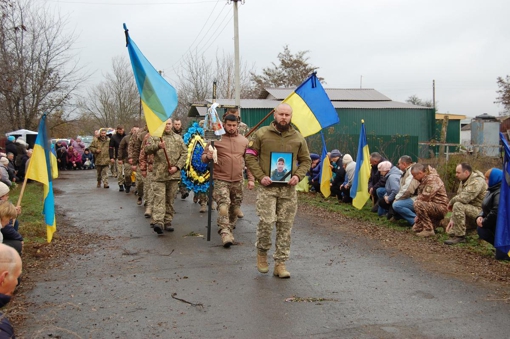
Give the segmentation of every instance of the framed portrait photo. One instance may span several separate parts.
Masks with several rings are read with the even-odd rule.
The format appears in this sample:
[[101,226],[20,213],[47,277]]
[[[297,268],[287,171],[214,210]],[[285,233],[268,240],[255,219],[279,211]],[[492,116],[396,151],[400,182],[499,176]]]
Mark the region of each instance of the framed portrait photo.
[[293,161],[292,163],[293,155],[291,152],[271,152],[270,178],[273,183],[288,183],[290,180],[292,175],[292,171]]

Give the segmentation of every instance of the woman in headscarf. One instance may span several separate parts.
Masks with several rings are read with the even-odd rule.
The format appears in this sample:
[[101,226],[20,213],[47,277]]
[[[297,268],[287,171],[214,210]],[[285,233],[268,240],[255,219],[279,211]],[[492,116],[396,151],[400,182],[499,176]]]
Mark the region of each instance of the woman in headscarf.
[[[488,191],[482,203],[482,211],[476,220],[477,226],[477,231],[480,238],[494,245],[495,237],[496,225],[499,203],[499,198],[503,175],[503,171],[496,168],[490,168],[485,174],[485,178],[488,185]],[[496,249],[496,253],[495,256],[497,260],[510,260],[508,254]]]

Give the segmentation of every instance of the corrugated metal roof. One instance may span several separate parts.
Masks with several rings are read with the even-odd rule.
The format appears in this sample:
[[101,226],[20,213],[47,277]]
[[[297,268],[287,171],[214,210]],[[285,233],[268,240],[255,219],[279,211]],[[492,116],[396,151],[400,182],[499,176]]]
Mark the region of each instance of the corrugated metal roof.
[[[335,108],[358,108],[381,109],[401,108],[404,109],[431,109],[428,107],[418,106],[410,104],[393,101],[361,101],[357,102],[349,101],[334,101],[332,103]],[[241,99],[241,108],[249,109],[250,108],[266,108],[271,109],[276,107],[281,102],[280,100],[260,99]],[[235,105],[235,100],[231,99],[218,99],[217,102],[223,105]],[[207,101],[212,103],[212,100],[208,99]]]
[[348,108],[371,109],[432,109],[428,107],[419,106],[406,103],[399,102],[393,101],[365,101],[355,102],[349,101],[343,102],[345,101],[340,101],[332,102],[332,103],[335,108]]
[[[392,100],[381,93],[373,89],[350,89],[328,88],[324,88],[327,94],[331,101],[390,101]],[[266,99],[283,100],[296,89],[294,88],[265,88],[264,91],[259,98],[262,99]]]

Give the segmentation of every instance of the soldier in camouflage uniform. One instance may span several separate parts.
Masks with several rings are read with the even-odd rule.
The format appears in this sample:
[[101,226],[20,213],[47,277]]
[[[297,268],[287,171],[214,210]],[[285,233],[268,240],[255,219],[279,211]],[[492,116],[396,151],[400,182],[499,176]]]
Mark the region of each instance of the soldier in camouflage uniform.
[[141,173],[138,164],[141,149],[141,145],[143,140],[148,131],[146,124],[144,128],[140,129],[136,135],[136,137],[131,139],[128,147],[129,159],[131,159],[132,170],[135,171],[136,185],[136,190],[138,197],[137,202],[138,206],[142,204],[142,199],[143,199],[146,187],[144,185],[144,178]]
[[[173,132],[181,136],[182,137],[184,136],[184,132],[182,127],[182,123],[180,119],[174,118],[173,121],[173,126],[172,128]],[[189,192],[185,185],[180,180],[179,185],[179,192],[181,195],[181,199],[185,199],[189,196]]]
[[[274,114],[274,120],[270,126],[263,127],[253,134],[249,142],[245,158],[248,168],[257,180],[261,183],[257,192],[257,213],[260,219],[257,229],[257,267],[259,272],[267,273],[269,269],[267,261],[267,252],[271,247],[271,236],[274,222],[276,224],[276,232],[275,251],[273,257],[275,261],[275,268],[273,274],[281,278],[290,278],[290,273],[286,270],[285,263],[289,259],[292,226],[297,210],[297,195],[295,187],[305,176],[311,165],[310,154],[304,137],[291,126],[292,108],[287,104],[281,104],[276,107]],[[271,160],[271,152],[287,152],[292,153],[293,168],[290,181],[286,184],[278,183],[273,184],[269,176]]]
[[171,225],[174,212],[173,204],[181,175],[180,169],[184,167],[186,161],[187,149],[182,138],[172,131],[172,119],[168,119],[166,123],[165,129],[161,138],[150,136],[147,141],[147,145],[143,148],[147,154],[154,154],[154,166],[152,187],[154,194],[154,198],[152,215],[154,222],[154,231],[159,235],[163,233],[162,229],[172,232],[174,229]]
[[103,182],[104,188],[109,188],[108,179],[108,168],[110,163],[109,152],[109,147],[110,141],[106,134],[106,129],[101,129],[100,133],[98,138],[94,139],[89,148],[92,154],[94,154],[95,159],[95,163],[97,174],[97,188],[101,187],[101,181]]
[[[147,141],[150,136],[147,132],[142,142],[139,159],[139,169],[141,174],[144,179],[144,188],[146,188],[146,191],[144,195],[145,201],[145,209],[144,216],[147,218],[151,218],[154,199],[154,196],[152,186],[154,156],[154,154],[148,155],[145,151],[145,146],[147,145]],[[151,227],[154,227],[154,220],[152,219],[150,223]]]
[[[214,164],[213,178],[214,182],[213,198],[217,204],[218,216],[217,220],[218,232],[221,236],[223,245],[226,248],[230,247],[234,241],[233,230],[238,217],[237,214],[242,202],[243,196],[243,187],[244,179],[243,175],[244,165],[244,157],[248,141],[244,136],[239,135],[237,131],[238,125],[237,117],[233,115],[227,115],[224,119],[224,128],[226,133],[221,140],[214,143],[217,153],[217,160]],[[207,144],[201,158],[203,163],[208,163],[213,157],[213,153],[209,148]],[[253,175],[249,174],[248,186],[249,190],[254,188],[254,180]]]
[[124,188],[126,193],[130,193],[131,185],[132,184],[131,179],[131,175],[132,171],[130,162],[129,161],[129,154],[128,150],[129,142],[138,129],[137,127],[132,127],[130,133],[125,136],[121,141],[118,150],[118,155],[117,159],[119,166],[121,172],[123,172],[124,182],[123,181]]
[[482,209],[482,203],[486,193],[487,187],[484,175],[479,171],[473,171],[472,167],[466,163],[457,164],[456,171],[456,177],[461,181],[456,196],[451,199],[448,205],[448,210],[452,212],[452,217],[446,229],[451,238],[443,242],[447,245],[452,245],[465,242],[466,226],[466,222],[471,222],[472,225],[476,225],[476,220]]
[[434,230],[437,224],[443,219],[447,212],[448,199],[444,185],[436,170],[429,166],[417,163],[412,167],[411,172],[413,176],[420,184],[417,189],[418,195],[413,205],[416,216],[413,229],[419,237],[429,237],[435,234]]

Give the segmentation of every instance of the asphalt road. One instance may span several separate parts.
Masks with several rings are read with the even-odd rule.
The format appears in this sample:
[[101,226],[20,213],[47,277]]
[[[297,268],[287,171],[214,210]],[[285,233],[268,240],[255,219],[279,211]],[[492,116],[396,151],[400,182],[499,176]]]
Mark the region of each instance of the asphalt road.
[[269,274],[260,274],[256,269],[255,233],[258,219],[253,204],[242,205],[246,218],[239,220],[235,233],[237,244],[229,249],[223,248],[214,226],[210,243],[201,237],[186,237],[191,231],[206,235],[207,214],[198,214],[199,208],[190,197],[186,200],[176,199],[175,232],[158,237],[143,216],[143,208],[135,204],[135,197],[120,192],[112,177],[109,190],[95,187],[95,172],[91,171],[62,172],[54,186],[63,192],[56,197],[56,204],[77,227],[88,233],[110,235],[114,239],[99,241],[88,255],[73,255],[68,263],[47,273],[27,298],[33,305],[22,333],[24,338],[510,338],[510,306],[502,301],[490,300],[491,291],[483,286],[478,286],[425,270],[412,260],[389,250],[384,250],[375,242],[347,235],[327,224],[316,225],[321,216],[298,214],[293,231],[291,258],[287,265],[292,277],[285,280],[272,277],[272,261]]

